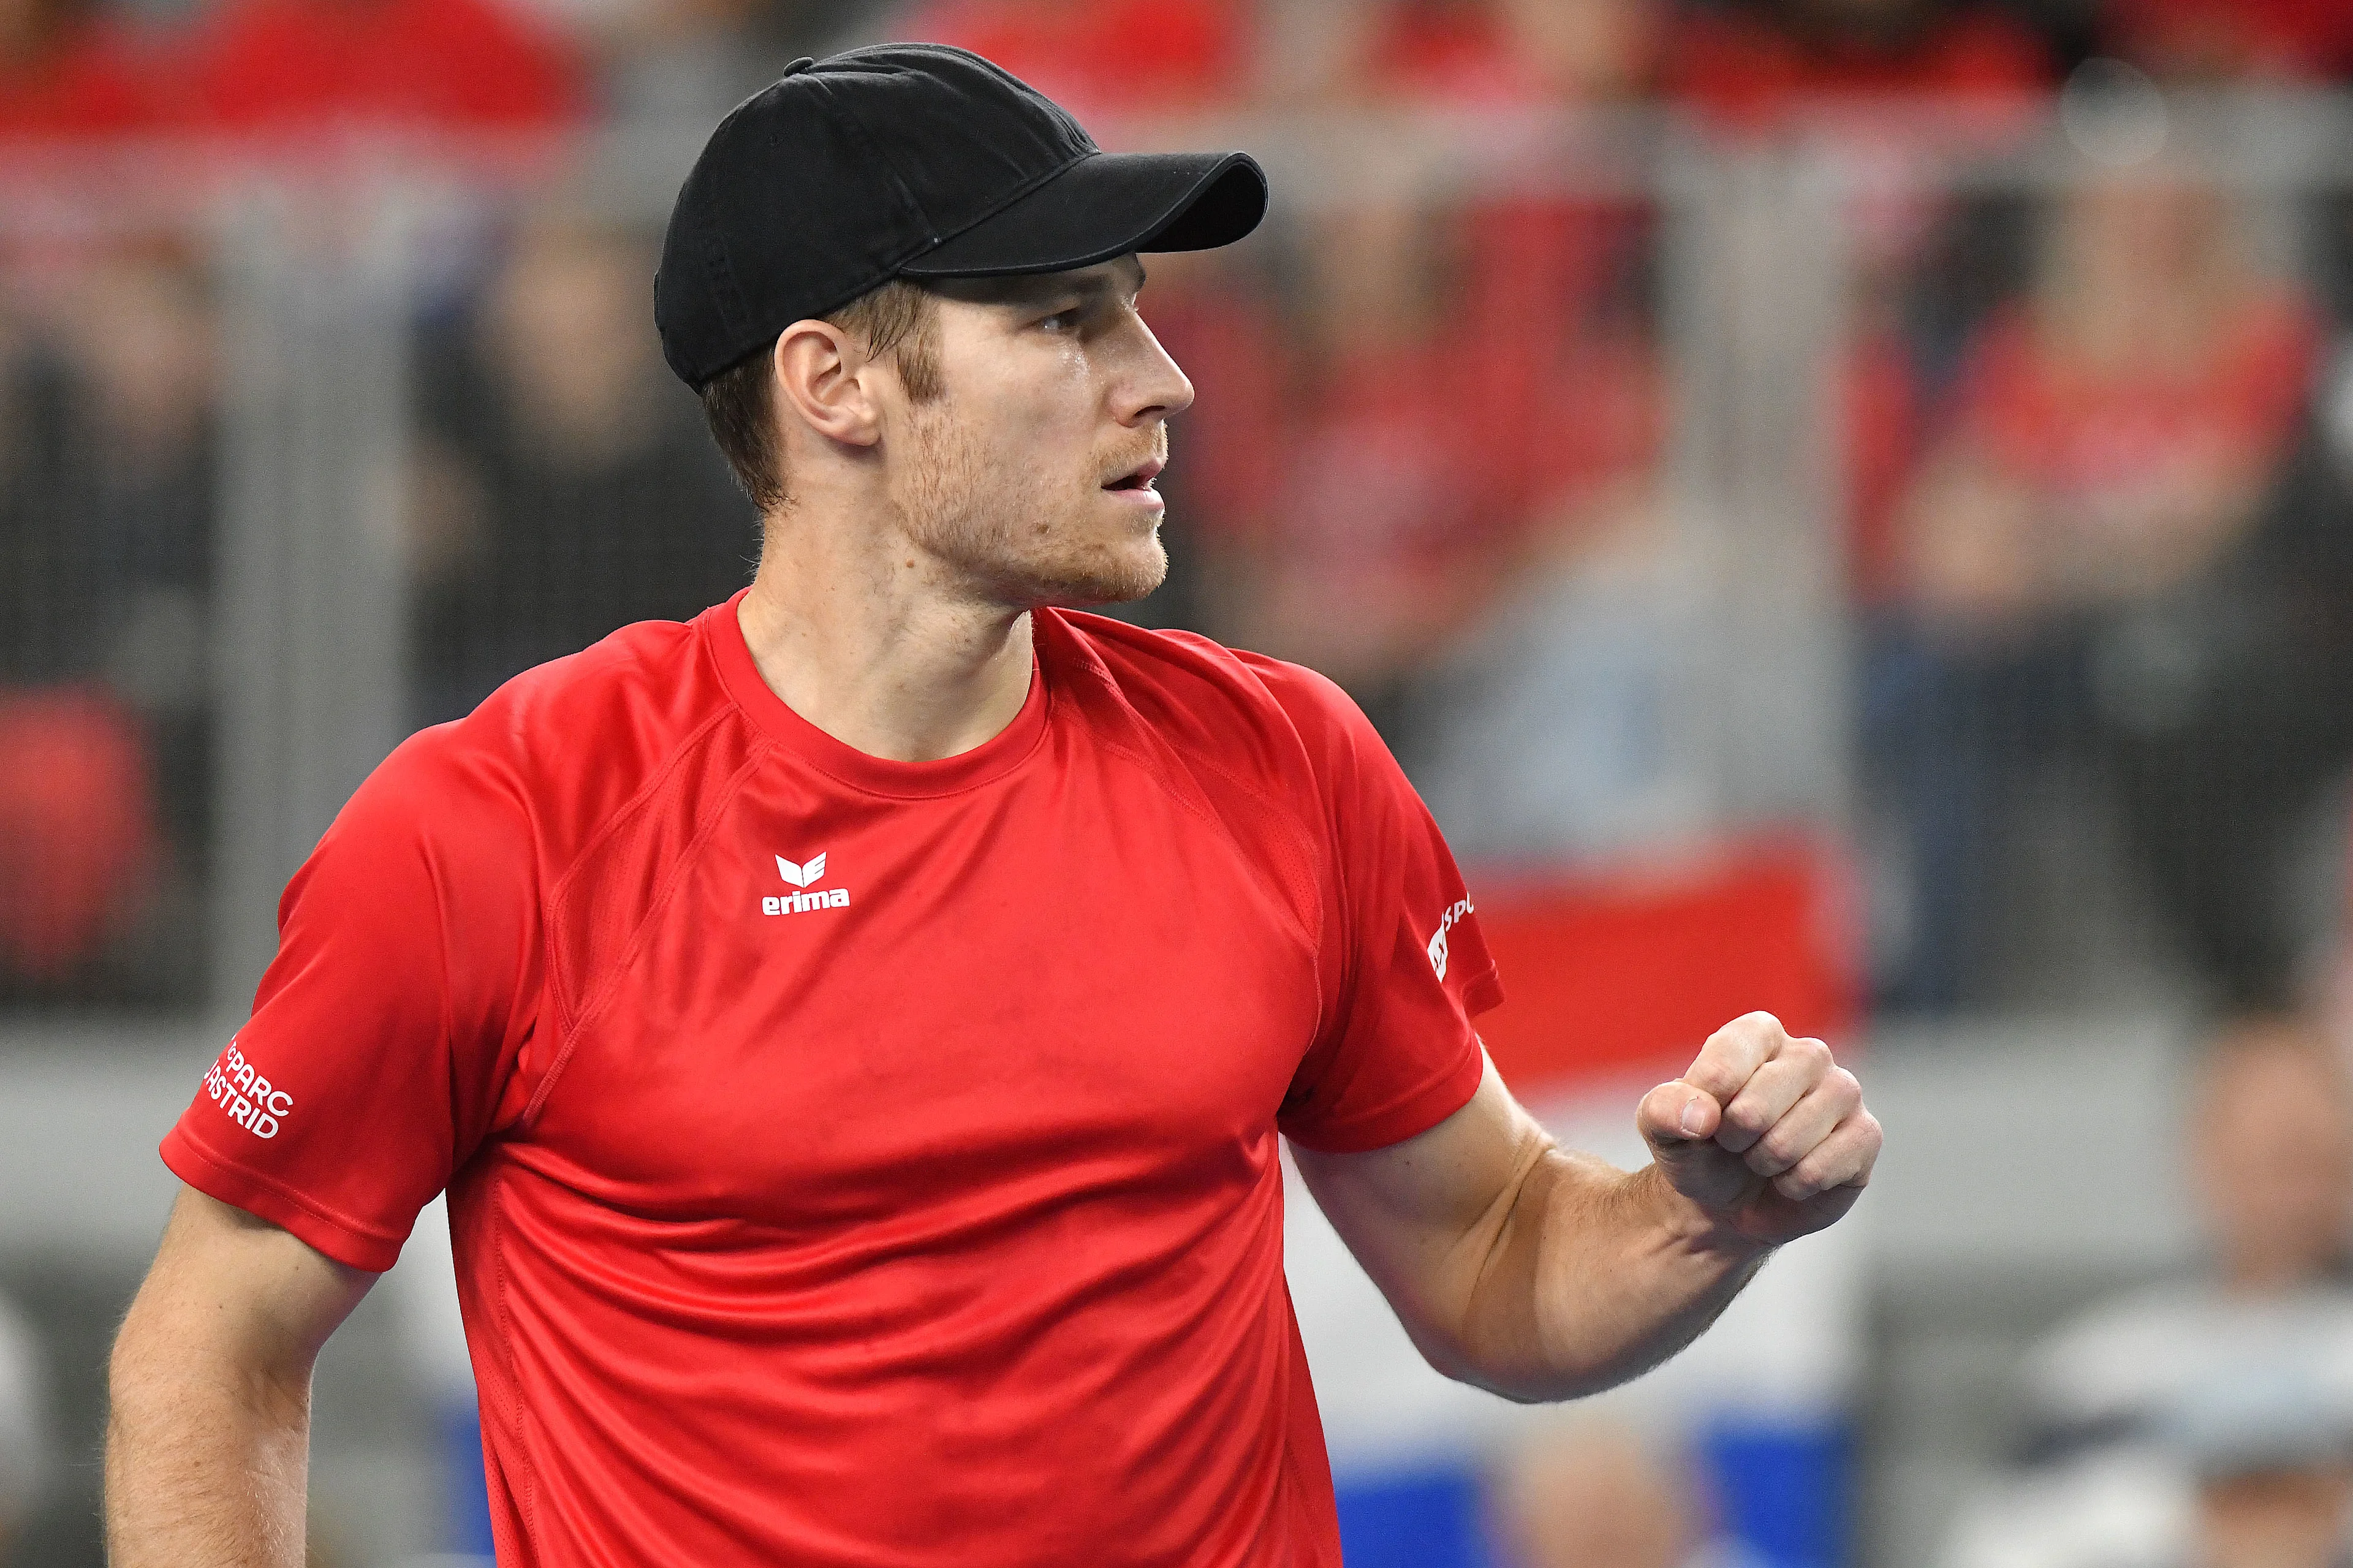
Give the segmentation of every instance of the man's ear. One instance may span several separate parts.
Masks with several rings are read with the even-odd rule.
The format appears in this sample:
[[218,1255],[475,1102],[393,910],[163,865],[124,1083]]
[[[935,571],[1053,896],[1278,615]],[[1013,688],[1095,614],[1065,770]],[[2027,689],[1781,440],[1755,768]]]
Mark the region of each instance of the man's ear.
[[772,350],[772,364],[784,404],[818,435],[849,446],[871,447],[881,437],[881,406],[874,395],[873,363],[858,342],[839,328],[821,320],[802,320],[785,329]]

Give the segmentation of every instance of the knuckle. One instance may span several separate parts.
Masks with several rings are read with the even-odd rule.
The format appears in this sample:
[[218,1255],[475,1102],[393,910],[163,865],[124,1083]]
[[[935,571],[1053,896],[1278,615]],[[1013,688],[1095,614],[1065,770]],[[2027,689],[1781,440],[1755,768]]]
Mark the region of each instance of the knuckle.
[[1831,1052],[1826,1043],[1817,1037],[1806,1037],[1792,1039],[1784,1054],[1795,1060],[1810,1068],[1829,1068],[1832,1061]]

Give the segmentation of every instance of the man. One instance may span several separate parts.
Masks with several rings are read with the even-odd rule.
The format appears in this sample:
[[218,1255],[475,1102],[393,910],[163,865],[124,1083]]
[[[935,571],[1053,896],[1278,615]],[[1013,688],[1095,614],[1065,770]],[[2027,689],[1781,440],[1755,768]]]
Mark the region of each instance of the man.
[[1278,1131],[1293,1139],[1312,1188],[1436,1364],[1516,1398],[1563,1398],[1630,1377],[1700,1332],[1777,1245],[1831,1222],[1855,1201],[1880,1142],[1852,1077],[1762,1015],[1732,1024],[1639,1110],[1658,1160],[1633,1176],[1553,1149],[1485,1064],[1469,1017],[1499,994],[1459,873],[1397,767],[1345,698],[1305,670],[1063,610],[1145,595],[1164,571],[1154,481],[1191,389],[1136,315],[1140,252],[1229,243],[1261,216],[1264,178],[1243,156],[1101,155],[1068,115],[975,56],[901,46],[804,63],[723,121],[680,195],[655,291],[663,344],[764,512],[766,547],[752,588],[690,624],[647,623],[517,679],[465,721],[413,738],[363,786],[287,892],[278,962],[164,1154],[188,1184],[117,1347],[109,1518],[117,1568],[299,1560],[311,1362],[435,1191],[448,1187],[501,1559],[514,1563],[1334,1563],[1331,1479],[1282,1274]]
[[2036,1347],[2021,1382],[2030,1418],[2029,1450],[2045,1463],[2154,1440],[2171,1401],[2234,1365],[2292,1343],[2314,1378],[2353,1395],[2353,1291],[2348,1289],[2353,1243],[2353,1084],[2337,1047],[2316,1024],[2294,1015],[2254,1015],[2232,1020],[2219,1030],[2194,1065],[2184,1130],[2190,1186],[2206,1241],[2205,1268],[2100,1303]]
[[2027,1357],[2020,1381],[2026,1466],[1983,1489],[1962,1512],[1944,1559],[1957,1568],[2008,1568],[2013,1564],[2320,1562],[2279,1545],[2282,1541],[2329,1542],[2346,1528],[2353,1436],[2353,1293],[2347,1290],[2348,1246],[2353,1243],[2353,1085],[2336,1043],[2313,1021],[2292,1015],[2249,1015],[2223,1024],[2192,1063],[2182,1136],[2189,1190],[2201,1222],[2205,1255],[2199,1269],[2102,1301],[2048,1337]]

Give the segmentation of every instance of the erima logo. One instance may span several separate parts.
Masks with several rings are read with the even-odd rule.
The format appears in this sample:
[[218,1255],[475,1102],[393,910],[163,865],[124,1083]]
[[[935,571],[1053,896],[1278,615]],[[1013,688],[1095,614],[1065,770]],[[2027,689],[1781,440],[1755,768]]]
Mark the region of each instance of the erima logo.
[[[796,914],[819,909],[846,907],[850,901],[849,892],[842,888],[818,891],[800,891],[786,895],[763,897],[762,909],[765,915]],[[825,876],[827,856],[822,852],[801,865],[781,856],[775,857],[778,871],[785,882],[797,889],[809,889]]]
[[1473,907],[1471,900],[1466,897],[1451,907],[1442,917],[1437,931],[1428,944],[1428,953],[1438,979],[1443,982],[1447,972],[1449,957],[1449,933],[1452,926],[1463,916],[1472,912]]

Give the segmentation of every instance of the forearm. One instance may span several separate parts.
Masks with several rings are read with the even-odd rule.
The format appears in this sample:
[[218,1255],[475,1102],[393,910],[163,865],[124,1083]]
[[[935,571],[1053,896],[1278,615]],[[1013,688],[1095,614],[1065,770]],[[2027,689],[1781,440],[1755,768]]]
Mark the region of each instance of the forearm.
[[1557,1400],[1589,1394],[1633,1378],[1683,1349],[1710,1325],[1760,1268],[1770,1249],[1723,1237],[1651,1166],[1629,1174],[1594,1158],[1553,1149],[1530,1165],[1492,1242],[1465,1309],[1455,1374],[1519,1401]]
[[110,1568],[300,1568],[305,1559],[309,1379],[257,1377],[199,1353],[172,1353],[138,1337],[135,1313],[115,1355],[106,1457],[106,1518]]

